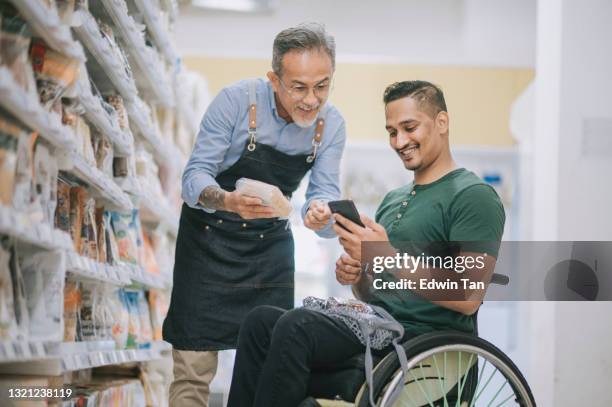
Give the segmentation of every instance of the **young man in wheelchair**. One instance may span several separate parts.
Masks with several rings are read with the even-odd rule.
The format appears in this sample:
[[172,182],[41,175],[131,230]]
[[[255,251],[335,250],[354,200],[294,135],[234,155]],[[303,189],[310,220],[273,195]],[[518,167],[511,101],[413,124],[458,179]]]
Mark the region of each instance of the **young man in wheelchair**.
[[[362,242],[380,242],[386,255],[392,256],[397,251],[390,242],[432,242],[451,245],[457,257],[481,257],[483,267],[479,268],[482,281],[487,285],[492,275],[504,227],[505,215],[501,201],[493,189],[470,171],[457,167],[451,155],[449,144],[449,118],[442,90],[426,81],[406,81],[390,85],[384,92],[386,123],[391,147],[408,169],[414,172],[414,182],[388,193],[378,208],[375,222],[362,214],[364,228],[336,214],[334,228],[345,251],[336,263],[336,277],[340,284],[351,285],[355,296],[365,302],[383,307],[405,327],[404,340],[437,330],[453,330],[476,334],[476,314],[485,290],[471,292],[467,297],[445,297],[435,290],[429,291],[424,289],[376,290],[371,283],[375,277],[370,268],[362,267]],[[283,407],[296,406],[308,396],[309,377],[312,371],[325,366],[332,366],[364,352],[365,348],[351,330],[341,321],[302,307],[290,311],[264,306],[250,311],[241,327],[228,407],[245,406]],[[442,275],[440,270],[421,266],[415,271],[394,276],[416,280]],[[381,352],[391,352],[391,346]]]

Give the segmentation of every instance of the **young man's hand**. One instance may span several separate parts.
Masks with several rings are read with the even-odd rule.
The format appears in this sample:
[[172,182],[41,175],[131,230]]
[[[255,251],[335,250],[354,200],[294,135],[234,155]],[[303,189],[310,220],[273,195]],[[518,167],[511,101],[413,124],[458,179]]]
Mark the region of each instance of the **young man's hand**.
[[358,283],[360,279],[361,275],[361,266],[360,262],[353,259],[345,253],[340,256],[336,262],[336,267],[335,271],[337,280],[340,284],[345,285],[352,285]]
[[389,241],[386,231],[383,227],[364,215],[360,215],[361,220],[365,227],[360,226],[337,213],[333,215],[336,222],[333,226],[334,230],[339,237],[339,241],[348,255],[356,261],[361,262],[361,243],[364,241],[368,242],[379,241]]
[[319,200],[313,200],[311,203],[309,208],[304,219],[304,225],[310,229],[316,231],[320,230],[326,226],[329,222],[331,218],[331,210],[327,204]]

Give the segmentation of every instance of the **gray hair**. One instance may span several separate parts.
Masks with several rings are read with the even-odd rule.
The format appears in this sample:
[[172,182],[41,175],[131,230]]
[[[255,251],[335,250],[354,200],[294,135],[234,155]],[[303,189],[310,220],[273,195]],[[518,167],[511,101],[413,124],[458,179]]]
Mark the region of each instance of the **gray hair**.
[[296,50],[303,51],[315,49],[321,49],[325,51],[331,59],[333,70],[335,67],[335,39],[325,31],[324,25],[313,22],[303,23],[295,27],[288,28],[280,32],[276,37],[273,44],[272,70],[279,76],[282,70],[282,60],[284,55],[291,50]]

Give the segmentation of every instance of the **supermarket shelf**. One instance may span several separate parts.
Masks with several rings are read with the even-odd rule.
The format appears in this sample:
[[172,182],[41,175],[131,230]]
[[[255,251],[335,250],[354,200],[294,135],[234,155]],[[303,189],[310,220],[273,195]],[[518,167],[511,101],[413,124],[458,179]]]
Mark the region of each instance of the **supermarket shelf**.
[[141,266],[137,265],[126,264],[122,264],[123,272],[131,279],[133,284],[140,285],[144,286],[145,288],[164,289],[169,287],[172,283],[163,275],[154,275],[144,270]]
[[100,99],[92,94],[88,81],[79,80],[77,84],[77,93],[79,101],[85,110],[84,117],[112,142],[115,153],[119,156],[126,156],[131,154],[133,142],[133,137],[131,133],[127,131],[123,131],[120,127],[117,119],[112,117],[103,107]]
[[98,281],[115,285],[122,286],[131,284],[131,279],[124,273],[122,268],[120,267],[98,262],[89,258],[78,255],[75,251],[68,251],[66,258],[66,271],[79,278]]
[[143,90],[147,93],[152,95],[156,102],[162,106],[169,107],[173,106],[173,93],[168,78],[163,72],[161,62],[156,56],[156,52],[145,44],[144,36],[137,26],[135,21],[128,14],[128,10],[125,1],[121,0],[102,0],[101,2],[112,20],[117,31],[126,45],[126,49],[130,56],[135,63],[131,66],[138,69],[146,85]]
[[152,361],[164,357],[164,353],[171,349],[171,345],[162,341],[153,341],[148,348],[140,349],[127,349],[121,350],[115,349],[115,341],[55,342],[49,342],[21,341],[0,341],[0,373],[50,375],[60,375],[66,372],[97,367],[127,363]]
[[74,29],[81,41],[89,51],[93,57],[104,70],[109,79],[125,101],[130,101],[137,97],[137,90],[133,78],[128,73],[127,68],[122,60],[117,57],[107,40],[103,38],[98,25],[94,17],[87,10],[80,10],[76,12],[80,14],[81,25],[74,28]]
[[74,138],[71,129],[61,124],[61,118],[56,114],[45,111],[39,102],[37,95],[29,94],[15,82],[11,73],[6,67],[0,66],[0,105],[32,129],[38,132],[40,136],[54,146],[63,150],[74,150]]
[[171,158],[170,157],[168,151],[165,147],[159,128],[153,124],[150,115],[150,109],[141,99],[137,98],[131,102],[127,102],[126,107],[130,120],[130,126],[133,127],[133,131],[141,137],[150,147],[154,155],[157,162],[161,164],[169,164]]
[[10,0],[24,18],[28,21],[34,32],[39,36],[53,49],[67,56],[85,61],[85,55],[82,46],[73,39],[69,27],[61,22],[56,9],[52,7],[48,7],[45,1],[41,0]]
[[141,186],[141,192],[138,199],[141,212],[141,218],[143,222],[155,223],[162,225],[165,230],[176,237],[179,220],[179,215],[172,209],[164,196],[155,194],[152,190]]
[[0,233],[11,236],[23,243],[47,250],[68,249],[72,248],[72,243],[70,235],[45,223],[33,223],[27,215],[12,208],[0,205]]
[[129,198],[113,180],[108,176],[95,167],[86,162],[84,158],[73,152],[71,159],[73,163],[73,168],[69,171],[92,187],[99,197],[109,202],[119,210],[126,211],[132,210],[133,206]]
[[168,63],[172,66],[176,65],[179,59],[178,55],[170,40],[168,33],[163,27],[160,16],[160,11],[153,1],[149,0],[133,0],[140,13],[141,13],[154,42],[158,47]]

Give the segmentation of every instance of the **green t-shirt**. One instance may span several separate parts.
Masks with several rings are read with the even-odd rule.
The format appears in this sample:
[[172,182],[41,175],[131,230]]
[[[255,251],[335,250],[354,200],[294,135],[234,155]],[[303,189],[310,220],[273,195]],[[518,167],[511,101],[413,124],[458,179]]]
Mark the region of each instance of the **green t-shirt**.
[[[385,227],[390,241],[395,246],[395,242],[433,242],[437,244],[447,242],[458,242],[462,251],[485,253],[497,257],[505,220],[504,208],[495,190],[470,171],[462,168],[453,171],[430,184],[420,185],[411,184],[389,192],[383,200],[376,213],[376,222]],[[406,331],[416,334],[448,329],[474,333],[476,328],[474,316],[468,316],[432,303],[409,290],[381,290],[374,293],[371,302],[385,308],[405,327]]]

